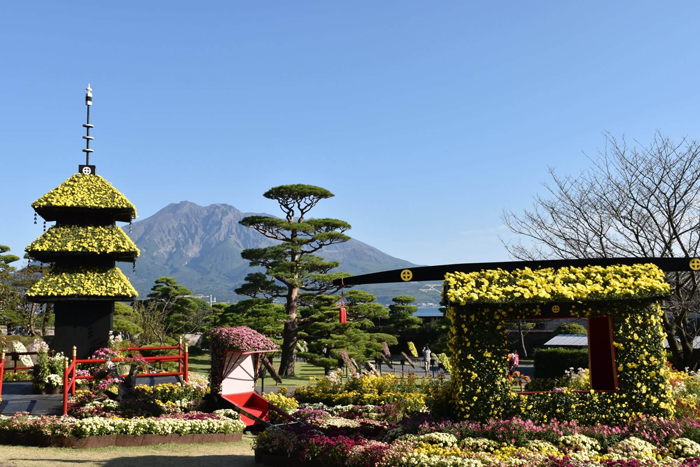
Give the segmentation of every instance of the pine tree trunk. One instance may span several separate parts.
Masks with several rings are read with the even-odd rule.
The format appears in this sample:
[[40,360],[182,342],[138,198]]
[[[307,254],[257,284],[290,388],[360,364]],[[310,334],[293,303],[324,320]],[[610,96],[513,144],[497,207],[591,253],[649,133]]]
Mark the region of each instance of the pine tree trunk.
[[295,377],[296,346],[298,337],[297,304],[298,288],[290,288],[287,297],[287,310],[289,318],[285,321],[283,335],[282,353],[279,371],[280,376]]
[[298,326],[296,318],[295,319],[286,320],[284,325],[282,351],[279,373],[281,377],[295,377],[296,346],[297,342]]

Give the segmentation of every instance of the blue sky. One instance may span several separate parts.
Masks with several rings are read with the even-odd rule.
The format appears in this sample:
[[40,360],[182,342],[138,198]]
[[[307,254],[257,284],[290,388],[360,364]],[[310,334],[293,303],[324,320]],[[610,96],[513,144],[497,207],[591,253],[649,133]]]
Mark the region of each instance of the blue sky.
[[342,218],[353,224],[351,235],[395,256],[421,264],[499,260],[509,258],[497,236],[509,237],[500,220],[503,208],[521,212],[542,189],[550,165],[563,174],[577,174],[591,164],[586,157],[604,145],[603,130],[647,143],[656,129],[674,138],[699,138],[700,80],[699,38],[697,31],[700,2],[430,2],[389,1],[355,2],[304,1],[144,2],[7,2],[0,13],[0,146],[2,181],[0,185],[0,241],[18,253],[42,231],[33,224],[30,203],[74,173],[83,157],[84,88],[89,81],[94,89],[94,157],[99,172],[132,200],[143,219],[171,202],[228,203],[244,211],[277,213],[275,205],[261,196],[269,187],[290,183],[309,183],[326,187],[337,195],[319,206],[314,215]]

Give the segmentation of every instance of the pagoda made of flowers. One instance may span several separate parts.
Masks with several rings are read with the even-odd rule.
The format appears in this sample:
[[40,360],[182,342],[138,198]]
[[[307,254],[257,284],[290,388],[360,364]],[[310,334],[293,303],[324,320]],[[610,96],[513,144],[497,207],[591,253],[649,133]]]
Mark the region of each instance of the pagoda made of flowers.
[[95,166],[89,164],[91,137],[88,132],[93,127],[89,122],[89,110],[93,100],[89,86],[86,101],[88,108],[87,129],[86,165],[79,165],[79,172],[31,204],[35,212],[46,221],[55,221],[55,225],[27,247],[26,251],[31,259],[51,265],[40,280],[26,293],[28,301],[53,303],[55,315],[55,336],[52,348],[69,356],[75,344],[79,358],[86,358],[96,349],[108,346],[108,337],[113,325],[114,305],[115,301],[132,301],[138,296],[137,292],[115,262],[135,262],[140,252],[134,243],[116,223],[132,221],[136,216],[136,209],[128,199],[103,178],[95,173]]

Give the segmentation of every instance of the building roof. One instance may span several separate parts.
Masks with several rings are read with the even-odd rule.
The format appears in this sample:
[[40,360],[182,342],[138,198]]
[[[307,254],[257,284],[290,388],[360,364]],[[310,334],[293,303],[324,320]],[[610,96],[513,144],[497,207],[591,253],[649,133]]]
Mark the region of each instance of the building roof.
[[[548,341],[543,345],[548,346],[557,346],[580,347],[588,347],[588,340],[586,335],[575,335],[559,334]],[[700,349],[700,336],[694,338],[693,343],[693,349]],[[666,338],[664,341],[664,348],[669,348],[668,341]]]
[[573,334],[575,335],[567,334],[561,334],[554,337],[548,341],[543,345],[548,346],[557,346],[580,347],[587,347],[588,343],[588,335]]

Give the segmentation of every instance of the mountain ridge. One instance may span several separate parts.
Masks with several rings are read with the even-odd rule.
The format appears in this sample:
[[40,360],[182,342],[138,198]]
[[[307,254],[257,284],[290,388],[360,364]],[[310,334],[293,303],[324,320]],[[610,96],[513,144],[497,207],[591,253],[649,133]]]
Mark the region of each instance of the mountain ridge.
[[[130,236],[141,250],[141,256],[137,261],[135,271],[124,270],[141,297],[146,296],[157,277],[172,276],[194,293],[215,296],[218,301],[234,301],[242,299],[232,291],[243,283],[245,275],[260,268],[251,268],[239,254],[245,249],[266,247],[275,243],[252,229],[241,225],[239,220],[251,215],[271,215],[263,213],[244,212],[229,204],[219,203],[204,206],[188,201],[169,204],[151,216],[133,223]],[[413,263],[387,254],[372,246],[355,239],[344,243],[331,245],[316,253],[328,260],[341,262],[340,270],[354,275],[385,270],[415,267]],[[410,294],[423,301],[438,301],[439,297],[418,291],[421,285],[414,283],[378,285],[359,287],[377,295],[380,301],[386,303],[395,295]]]

